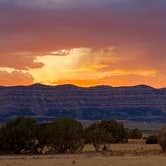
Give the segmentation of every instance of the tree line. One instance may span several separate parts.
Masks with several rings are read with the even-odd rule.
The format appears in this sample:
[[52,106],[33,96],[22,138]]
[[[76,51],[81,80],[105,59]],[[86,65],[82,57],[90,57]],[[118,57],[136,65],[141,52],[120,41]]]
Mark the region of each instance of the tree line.
[[[44,149],[50,153],[70,153],[81,152],[86,144],[92,144],[96,151],[105,150],[110,150],[110,144],[115,143],[124,143],[128,142],[128,138],[142,138],[142,132],[137,129],[129,130],[124,127],[123,123],[119,122],[115,120],[103,120],[99,122],[91,124],[87,127],[83,127],[83,125],[78,121],[72,119],[64,118],[57,119],[50,123],[38,123],[35,119],[31,118],[19,117],[18,118],[11,120],[4,125],[0,129],[0,154],[43,154]],[[166,147],[166,140],[165,145]]]

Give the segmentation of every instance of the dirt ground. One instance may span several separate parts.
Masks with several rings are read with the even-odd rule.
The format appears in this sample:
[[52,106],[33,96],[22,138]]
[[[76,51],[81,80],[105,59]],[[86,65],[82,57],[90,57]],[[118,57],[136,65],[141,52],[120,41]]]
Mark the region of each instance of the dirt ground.
[[72,165],[79,166],[166,166],[166,155],[162,154],[161,150],[159,145],[155,145],[135,144],[114,144],[116,145],[111,145],[111,152],[95,153],[93,147],[91,146],[86,146],[82,154],[75,154],[53,155],[43,155],[39,156],[35,155],[31,156],[0,156],[0,166],[74,166]]
[[81,154],[79,155],[69,155],[49,156],[44,156],[36,157],[38,156],[30,157],[9,157],[5,156],[2,158],[1,156],[0,162],[0,166],[74,166],[72,165],[79,166],[165,166],[166,164],[166,156],[161,155],[157,156],[110,156],[108,157],[96,155],[94,156],[83,155]]

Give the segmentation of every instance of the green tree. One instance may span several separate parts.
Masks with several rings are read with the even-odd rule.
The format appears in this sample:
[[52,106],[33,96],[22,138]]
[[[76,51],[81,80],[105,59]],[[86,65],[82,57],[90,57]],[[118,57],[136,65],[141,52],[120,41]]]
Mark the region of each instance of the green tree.
[[100,124],[101,123],[95,123],[91,125],[85,129],[85,136],[86,144],[92,144],[94,147],[96,151],[97,152],[98,152],[102,145],[106,145],[109,139],[110,141],[112,138],[112,137],[111,133],[106,133],[106,130],[103,130],[103,129]]
[[38,141],[38,143],[36,147],[37,150],[36,153],[42,153],[44,148],[47,147],[48,147],[52,146],[52,142],[53,142],[55,138],[54,137],[54,131],[57,131],[52,127],[55,127],[51,124],[53,123],[40,123],[42,124],[38,124],[36,132],[36,137]]
[[94,147],[96,151],[100,151],[99,150],[103,145],[103,149],[109,149],[111,143],[116,143],[123,142],[127,141],[127,132],[122,123],[120,123],[115,120],[103,120],[103,121],[91,125],[85,129],[85,137],[86,143],[92,144]]
[[105,132],[108,134],[111,134],[112,135],[112,139],[110,139],[108,138],[107,142],[110,143],[122,143],[127,141],[128,140],[128,136],[127,131],[124,127],[123,123],[121,123],[115,120],[102,120],[100,124],[102,129],[106,131]]
[[141,130],[140,130],[136,128],[134,129],[128,129],[128,138],[133,139],[141,139],[143,135]]
[[36,143],[35,133],[37,124],[35,120],[30,118],[29,118],[20,117],[10,121],[5,125],[1,127],[0,132],[0,147],[1,151],[9,153],[13,153],[18,154],[23,152],[32,152],[34,151],[34,147]]
[[49,130],[51,129],[52,136],[50,136],[49,140],[54,148],[56,152],[60,153],[71,152],[71,153],[82,150],[82,149],[84,145],[83,136],[83,127],[81,123],[75,120],[64,118],[60,118],[62,119],[58,119],[49,126],[50,129]]

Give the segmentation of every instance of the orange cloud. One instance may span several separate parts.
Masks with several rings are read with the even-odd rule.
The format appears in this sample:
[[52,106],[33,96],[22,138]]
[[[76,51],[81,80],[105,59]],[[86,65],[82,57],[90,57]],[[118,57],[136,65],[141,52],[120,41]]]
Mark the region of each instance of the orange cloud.
[[[3,84],[11,85],[20,84],[26,84],[33,81],[30,75],[34,76],[34,82],[43,82],[47,83],[57,80],[64,82],[68,81],[85,86],[87,85],[106,84],[115,85],[148,84],[160,87],[166,85],[166,72],[165,68],[166,60],[165,51],[166,35],[165,31],[166,27],[166,9],[165,11],[166,1],[162,0],[155,1],[135,0],[126,0],[122,1],[110,0],[97,0],[93,1],[85,0],[34,0],[15,0],[11,3],[6,0],[0,0],[0,67],[7,71],[5,68],[9,68],[13,70],[23,70],[20,74],[14,74],[10,72],[4,73],[0,75]],[[26,70],[29,74],[25,74]],[[3,75],[7,75],[6,79]],[[13,75],[16,76],[14,80]]]
[[[43,65],[43,63],[35,62],[35,56],[33,54],[35,53],[23,53],[25,52],[19,53],[20,52],[16,53],[12,53],[5,55],[7,54],[1,55],[0,56],[1,60],[0,61],[0,67],[7,67],[17,69],[21,70],[19,69],[22,69],[27,70],[31,68],[41,68]],[[35,54],[38,55],[40,55],[40,53]]]
[[[0,11],[1,28],[0,35],[0,52],[1,50],[0,59],[0,67],[10,67],[18,69],[37,68],[41,68],[43,64],[38,64],[34,61],[36,57],[43,55],[46,53],[58,50],[84,47],[97,48],[105,48],[111,45],[115,46],[123,52],[127,52],[130,60],[135,55],[134,48],[136,51],[140,50],[145,53],[136,55],[138,59],[142,56],[144,60],[138,65],[135,61],[133,65],[140,67],[142,63],[146,61],[146,65],[156,66],[163,69],[166,63],[165,48],[166,39],[165,32],[166,23],[165,18],[165,1],[161,0],[157,1],[153,1],[146,2],[142,0],[114,1],[116,0],[96,0],[92,2],[88,0],[81,1],[69,0],[62,0],[66,3],[57,3],[58,1],[49,0],[35,1],[30,0],[26,2],[25,1],[15,0],[11,3],[5,0],[0,0]],[[148,10],[143,10],[145,6]],[[30,52],[29,56],[26,52]],[[128,62],[124,66],[128,66]],[[133,64],[131,60],[130,65]]]
[[8,73],[10,72],[4,71],[0,71],[0,85],[3,86],[9,86],[24,85],[29,85],[33,83],[34,81],[33,77],[30,74],[21,72],[22,71],[15,71]]
[[[116,86],[131,85],[142,84],[146,84],[158,87],[164,86],[165,81],[166,79],[165,74],[160,71],[164,71],[158,66],[151,66],[148,61],[144,61],[143,55],[138,51],[134,53],[137,54],[132,56],[126,52],[122,52],[113,47],[106,48],[95,48],[97,49],[89,48],[75,48],[67,50],[56,51],[52,53],[57,55],[55,56],[50,55],[46,56],[38,57],[36,62],[45,64],[41,69],[34,69],[29,71],[33,76],[36,82],[47,84],[64,84],[71,83],[82,86],[91,86],[95,85],[106,84]],[[143,56],[137,57],[136,55],[138,54]]]

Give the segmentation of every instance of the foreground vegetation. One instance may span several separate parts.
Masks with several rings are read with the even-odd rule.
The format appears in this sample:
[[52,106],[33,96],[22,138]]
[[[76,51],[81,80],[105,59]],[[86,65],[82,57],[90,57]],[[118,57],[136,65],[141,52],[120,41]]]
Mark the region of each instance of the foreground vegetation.
[[[85,149],[84,146],[87,145],[92,145],[96,151],[96,152],[101,151],[111,151],[110,145],[120,143],[127,143],[129,138],[138,139],[142,138],[142,132],[137,129],[130,130],[125,128],[123,124],[115,120],[104,120],[97,123],[92,124],[88,127],[84,128],[81,123],[75,120],[71,119],[61,118],[63,119],[58,119],[51,123],[42,124],[38,123],[31,118],[20,117],[10,121],[4,125],[0,129],[0,150],[1,154],[33,154],[52,153],[50,154],[57,153],[70,153],[81,152]],[[165,153],[166,145],[166,130],[162,129],[160,132],[158,140],[163,150]],[[148,139],[147,143],[155,143],[156,137],[153,136]]]

